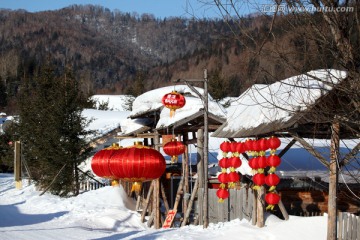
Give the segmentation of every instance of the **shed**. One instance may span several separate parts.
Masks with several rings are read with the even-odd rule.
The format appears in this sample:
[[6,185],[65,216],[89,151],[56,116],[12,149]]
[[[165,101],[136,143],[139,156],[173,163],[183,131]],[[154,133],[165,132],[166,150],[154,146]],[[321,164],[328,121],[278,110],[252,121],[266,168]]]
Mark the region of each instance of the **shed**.
[[[328,210],[329,216],[328,231],[336,230],[336,214],[337,204],[336,200],[337,190],[337,171],[356,157],[359,150],[360,127],[359,99],[352,100],[352,96],[348,96],[344,90],[350,87],[347,72],[331,69],[320,69],[296,76],[268,85],[254,85],[241,95],[237,100],[233,102],[228,110],[227,121],[211,135],[215,137],[228,138],[266,137],[274,135],[294,138],[284,150],[288,150],[297,141],[312,154],[325,166],[329,169],[329,191]],[[307,142],[304,138],[331,139],[330,162],[326,159]],[[358,144],[341,159],[339,152],[339,139],[356,139]]]

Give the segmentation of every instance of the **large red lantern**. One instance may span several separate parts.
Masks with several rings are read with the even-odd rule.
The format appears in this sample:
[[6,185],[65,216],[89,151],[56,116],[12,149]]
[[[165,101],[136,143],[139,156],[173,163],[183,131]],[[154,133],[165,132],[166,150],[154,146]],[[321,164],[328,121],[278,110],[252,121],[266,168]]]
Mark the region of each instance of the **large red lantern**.
[[170,109],[170,117],[173,117],[175,113],[175,110],[181,108],[185,105],[186,101],[184,96],[181,94],[175,91],[173,91],[170,93],[165,94],[162,98],[162,103],[165,107]]
[[120,147],[116,144],[113,144],[111,147],[103,149],[97,152],[93,157],[91,163],[91,167],[94,174],[100,177],[106,178],[110,179],[115,180],[115,178],[112,173],[109,167],[109,162],[112,156],[117,152],[122,150],[122,147]]
[[116,178],[131,182],[135,182],[132,190],[140,191],[141,183],[147,181],[153,180],[159,178],[164,173],[166,166],[165,160],[161,153],[151,148],[144,146],[140,143],[136,142],[134,146],[124,148],[120,151],[115,153],[111,158],[109,165],[111,171]]
[[177,162],[178,158],[178,155],[180,155],[184,153],[186,148],[184,144],[182,142],[178,142],[177,140],[173,138],[170,142],[166,143],[163,148],[164,152],[168,155],[171,156],[171,163]]

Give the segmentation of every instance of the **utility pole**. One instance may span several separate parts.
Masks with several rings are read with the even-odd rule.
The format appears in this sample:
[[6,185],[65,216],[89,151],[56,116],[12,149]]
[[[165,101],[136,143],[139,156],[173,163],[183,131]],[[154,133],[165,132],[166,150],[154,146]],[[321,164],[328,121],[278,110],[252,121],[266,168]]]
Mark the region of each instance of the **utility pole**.
[[[204,69],[204,78],[202,79],[178,79],[173,82],[184,82],[191,90],[197,94],[202,101],[204,106],[204,132],[203,136],[204,140],[203,149],[203,162],[202,166],[203,166],[202,172],[204,173],[203,179],[204,178],[203,184],[204,182],[204,192],[203,213],[203,228],[207,228],[209,224],[208,205],[208,144],[209,140],[208,131],[208,86],[207,69]],[[191,82],[203,82],[204,86],[204,92],[202,95],[193,85],[192,87]]]

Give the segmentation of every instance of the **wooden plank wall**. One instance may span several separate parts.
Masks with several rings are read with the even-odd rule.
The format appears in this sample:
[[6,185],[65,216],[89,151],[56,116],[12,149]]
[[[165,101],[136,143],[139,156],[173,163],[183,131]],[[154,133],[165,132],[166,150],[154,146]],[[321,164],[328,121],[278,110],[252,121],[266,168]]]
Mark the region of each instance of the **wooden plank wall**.
[[360,217],[346,212],[339,212],[338,215],[338,223],[337,230],[338,240],[360,240]]
[[[240,220],[245,218],[250,221],[253,207],[253,189],[242,188],[240,189],[230,189],[230,197],[223,202],[224,203],[219,203],[216,194],[217,189],[208,189],[209,197],[209,222],[212,223],[225,222],[233,220],[239,218]],[[203,192],[203,188],[199,188],[198,193],[198,199],[196,207],[196,212],[199,217],[199,224],[202,224],[202,214]]]

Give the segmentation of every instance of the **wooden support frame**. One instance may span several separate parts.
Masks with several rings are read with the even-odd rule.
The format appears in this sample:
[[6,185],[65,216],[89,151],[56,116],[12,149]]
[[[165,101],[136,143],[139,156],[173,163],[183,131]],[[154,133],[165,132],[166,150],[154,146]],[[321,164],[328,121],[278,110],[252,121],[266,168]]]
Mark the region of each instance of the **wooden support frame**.
[[297,135],[298,134],[293,133],[289,133],[292,137],[302,145],[305,149],[322,163],[325,167],[329,169],[329,164],[325,158],[319,153],[309,144],[302,138]]

